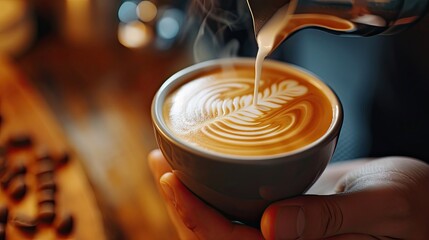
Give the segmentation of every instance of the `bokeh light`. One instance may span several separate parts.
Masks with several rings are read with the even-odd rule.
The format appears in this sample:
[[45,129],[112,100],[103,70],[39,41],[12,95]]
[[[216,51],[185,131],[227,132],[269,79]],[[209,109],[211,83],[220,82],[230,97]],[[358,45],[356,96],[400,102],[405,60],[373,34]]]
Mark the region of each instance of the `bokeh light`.
[[118,39],[120,43],[126,47],[131,48],[140,48],[145,46],[149,43],[150,43],[153,37],[153,34],[150,28],[146,26],[146,24],[139,21],[135,21],[127,23],[123,23],[119,25],[118,34]]
[[178,23],[177,20],[171,17],[163,17],[158,23],[158,32],[159,36],[165,39],[173,39],[178,33],[180,28]]
[[180,10],[171,8],[173,9],[168,9],[163,12],[162,16],[157,23],[157,32],[158,36],[162,38],[167,40],[176,38],[178,35],[180,31],[183,20],[183,14]]
[[118,13],[118,17],[121,22],[128,23],[133,21],[138,20],[137,11],[136,12],[137,5],[135,2],[131,1],[124,1],[119,8]]
[[153,46],[160,50],[166,50],[171,48],[180,36],[185,16],[182,10],[169,6],[164,6],[160,8],[157,6],[155,0],[123,0],[118,10],[118,17],[120,21],[118,31],[118,39],[123,46],[130,48],[139,48],[149,44],[154,42]]
[[155,19],[158,10],[155,4],[149,1],[146,0],[141,2],[137,5],[137,15],[140,20],[144,22],[149,22]]

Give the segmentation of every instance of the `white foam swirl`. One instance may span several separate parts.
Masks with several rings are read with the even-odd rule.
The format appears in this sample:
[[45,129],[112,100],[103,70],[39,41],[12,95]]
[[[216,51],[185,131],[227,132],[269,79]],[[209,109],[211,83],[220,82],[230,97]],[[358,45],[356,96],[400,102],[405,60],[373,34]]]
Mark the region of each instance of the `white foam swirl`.
[[249,151],[249,147],[262,148],[278,148],[278,144],[293,138],[302,131],[309,124],[313,111],[313,105],[308,101],[293,101],[307,94],[308,88],[295,80],[287,79],[273,83],[259,93],[258,105],[253,105],[253,79],[247,78],[235,78],[233,79],[224,79],[193,81],[181,87],[172,98],[169,115],[171,127],[175,132],[195,144],[217,151],[223,151],[228,148],[227,152],[241,154],[242,151]]

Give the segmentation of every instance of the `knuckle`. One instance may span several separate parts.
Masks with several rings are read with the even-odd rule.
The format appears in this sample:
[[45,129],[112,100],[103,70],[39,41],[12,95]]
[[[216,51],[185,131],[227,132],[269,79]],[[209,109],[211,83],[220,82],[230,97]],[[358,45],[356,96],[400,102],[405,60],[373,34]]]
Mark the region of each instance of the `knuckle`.
[[320,228],[321,226],[320,233],[324,236],[329,236],[333,235],[337,233],[341,230],[343,224],[344,218],[343,213],[339,205],[336,201],[331,199],[329,200],[324,199],[322,202],[322,210],[321,215],[322,213]]

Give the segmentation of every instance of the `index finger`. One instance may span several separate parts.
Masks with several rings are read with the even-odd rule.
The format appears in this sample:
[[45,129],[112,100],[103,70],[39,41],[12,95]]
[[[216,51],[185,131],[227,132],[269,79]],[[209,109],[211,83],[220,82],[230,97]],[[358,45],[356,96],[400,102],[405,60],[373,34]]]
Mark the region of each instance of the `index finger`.
[[158,182],[162,175],[163,175],[168,172],[171,172],[172,170],[170,166],[159,149],[155,149],[150,152],[148,156],[148,164],[156,182]]

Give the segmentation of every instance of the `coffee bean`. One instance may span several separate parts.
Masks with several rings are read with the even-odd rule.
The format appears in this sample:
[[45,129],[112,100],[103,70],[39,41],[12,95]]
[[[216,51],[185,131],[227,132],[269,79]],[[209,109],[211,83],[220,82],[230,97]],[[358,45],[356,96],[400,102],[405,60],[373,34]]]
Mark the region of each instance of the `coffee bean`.
[[57,187],[56,182],[54,176],[51,172],[47,172],[39,175],[37,175],[37,190],[50,189],[54,190],[55,192],[57,189]]
[[20,176],[21,176],[27,172],[27,167],[22,163],[20,163],[10,168],[6,168],[2,171],[5,171],[1,174],[0,175],[1,176],[0,181],[1,186],[6,190],[8,189],[11,182],[14,179]]
[[51,160],[52,162],[53,158],[51,154],[45,147],[40,147],[42,148],[38,148],[36,154],[36,159],[37,161],[50,160]]
[[26,233],[29,234],[33,234],[36,232],[37,228],[37,220],[29,216],[22,214],[18,214],[12,218],[11,223],[14,226],[21,231]]
[[6,204],[2,203],[1,205],[0,203],[0,224],[6,224],[8,219],[9,211],[9,210]]
[[57,228],[56,226],[57,232],[60,235],[66,236],[64,235],[69,235],[72,233],[74,226],[74,219],[73,215],[69,214],[64,214],[66,215],[61,216],[57,224]]
[[57,191],[57,185],[55,181],[53,180],[51,181],[42,183],[38,185],[38,190],[51,189],[54,191]]
[[46,202],[52,203],[55,204],[55,193],[54,189],[43,189],[37,192],[37,196],[38,204],[40,205]]
[[66,153],[65,153],[57,159],[57,163],[56,166],[59,167],[63,166],[69,163],[71,156],[70,158],[70,154]]
[[54,179],[55,175],[53,171],[49,171],[47,172],[43,172],[36,174],[36,178],[38,182],[42,182]]
[[23,198],[27,192],[27,185],[23,176],[17,176],[19,177],[15,177],[11,182],[8,191],[10,195],[11,198],[16,201],[23,199]]
[[48,158],[46,158],[37,162],[36,169],[35,171],[36,175],[45,174],[43,173],[53,172],[55,169],[54,163],[53,163],[52,159]]
[[52,223],[55,218],[56,213],[55,210],[55,204],[54,204],[50,202],[45,202],[39,205],[38,214],[38,221],[41,223],[49,224]]
[[26,174],[27,172],[27,166],[22,162],[21,162],[17,164],[12,167],[12,171],[15,175],[19,175]]
[[19,135],[16,135],[9,138],[8,143],[8,147],[13,148],[27,148],[32,146],[33,145],[33,141],[31,137],[28,135],[23,134]]
[[11,181],[14,177],[16,175],[8,169],[6,169],[4,173],[2,175],[0,181],[0,183],[3,189],[7,190],[9,187]]

